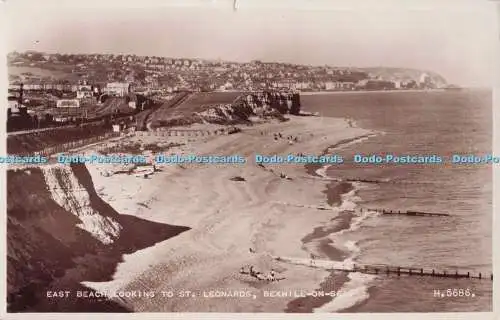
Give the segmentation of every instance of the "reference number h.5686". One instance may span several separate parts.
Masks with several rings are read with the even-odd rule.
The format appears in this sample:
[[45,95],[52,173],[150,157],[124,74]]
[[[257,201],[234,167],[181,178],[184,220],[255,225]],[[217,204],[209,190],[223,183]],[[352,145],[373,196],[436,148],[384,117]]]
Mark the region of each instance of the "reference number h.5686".
[[476,296],[474,292],[469,288],[450,288],[446,289],[434,289],[433,291],[433,295],[435,298],[456,297],[474,297]]

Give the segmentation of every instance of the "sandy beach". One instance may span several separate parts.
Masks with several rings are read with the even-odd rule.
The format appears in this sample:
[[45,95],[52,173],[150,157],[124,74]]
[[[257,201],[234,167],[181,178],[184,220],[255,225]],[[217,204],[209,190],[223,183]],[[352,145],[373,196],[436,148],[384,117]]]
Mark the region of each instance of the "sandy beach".
[[[266,165],[267,170],[254,164],[254,154],[279,154],[298,153],[318,155],[326,148],[341,141],[364,136],[370,132],[359,128],[352,128],[342,119],[311,117],[291,117],[291,121],[266,123],[244,128],[242,133],[212,137],[137,137],[125,138],[128,143],[145,143],[172,142],[186,144],[169,150],[167,154],[236,155],[247,157],[249,163],[224,165],[204,164],[182,166],[169,164],[159,166],[161,171],[146,179],[121,174],[105,177],[99,173],[108,166],[87,165],[96,189],[101,198],[118,212],[161,223],[188,226],[190,230],[170,239],[123,257],[124,261],[118,265],[112,282],[83,282],[90,288],[103,291],[129,291],[154,292],[154,297],[121,298],[119,302],[136,311],[181,312],[205,311],[230,312],[283,312],[289,302],[297,298],[296,293],[291,296],[270,298],[263,295],[265,290],[287,291],[302,290],[308,292],[318,289],[330,274],[325,270],[273,261],[272,256],[284,256],[308,259],[314,248],[304,246],[303,240],[323,224],[339,216],[339,210],[317,210],[313,206],[329,206],[324,192],[327,182],[309,177],[303,165]],[[273,267],[284,281],[267,283],[239,273],[241,267],[250,264],[266,275]],[[238,290],[246,297],[213,297],[215,290],[225,291]],[[291,145],[285,137],[291,135],[298,138],[298,142]],[[231,181],[234,176],[242,176],[247,181]],[[276,141],[273,134],[280,132],[284,138]],[[194,296],[180,297],[186,291],[193,292]],[[280,173],[287,174],[292,180],[280,178]],[[337,286],[344,282],[339,275]],[[170,290],[174,296],[169,298]]]

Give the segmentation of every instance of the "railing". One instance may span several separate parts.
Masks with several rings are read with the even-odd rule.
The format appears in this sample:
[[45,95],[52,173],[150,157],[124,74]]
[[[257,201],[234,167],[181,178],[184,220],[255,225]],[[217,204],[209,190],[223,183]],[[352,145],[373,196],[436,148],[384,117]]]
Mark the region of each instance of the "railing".
[[59,144],[58,145],[44,148],[41,150],[33,152],[25,152],[18,154],[22,156],[31,155],[39,155],[43,156],[48,157],[54,154],[65,152],[69,151],[69,150],[85,146],[91,144],[96,143],[100,141],[120,136],[121,134],[118,132],[108,132],[103,134],[94,136],[89,138],[82,139],[65,143]]

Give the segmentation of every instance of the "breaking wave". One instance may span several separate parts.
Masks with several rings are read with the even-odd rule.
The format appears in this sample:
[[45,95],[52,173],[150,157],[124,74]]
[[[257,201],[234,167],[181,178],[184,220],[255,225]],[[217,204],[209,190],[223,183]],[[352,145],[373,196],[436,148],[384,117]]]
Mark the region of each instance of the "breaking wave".
[[369,298],[368,288],[370,283],[376,276],[359,273],[350,273],[348,276],[349,280],[339,291],[334,299],[320,307],[313,309],[313,312],[317,313],[332,312],[337,312],[349,308],[366,300]]

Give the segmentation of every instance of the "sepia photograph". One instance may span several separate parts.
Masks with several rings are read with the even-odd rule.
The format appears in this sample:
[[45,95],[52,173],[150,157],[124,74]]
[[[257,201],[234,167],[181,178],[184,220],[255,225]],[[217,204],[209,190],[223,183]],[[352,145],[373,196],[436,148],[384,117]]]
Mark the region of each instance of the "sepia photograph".
[[493,96],[495,60],[499,37],[497,4],[492,1],[310,1],[208,0],[178,1],[17,0],[4,2],[6,34],[7,107],[4,116],[6,147],[0,161],[5,169],[6,215],[5,281],[7,313],[305,313],[423,313],[493,312],[493,171],[500,161],[493,148]]

